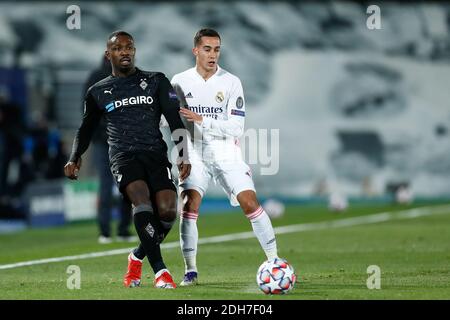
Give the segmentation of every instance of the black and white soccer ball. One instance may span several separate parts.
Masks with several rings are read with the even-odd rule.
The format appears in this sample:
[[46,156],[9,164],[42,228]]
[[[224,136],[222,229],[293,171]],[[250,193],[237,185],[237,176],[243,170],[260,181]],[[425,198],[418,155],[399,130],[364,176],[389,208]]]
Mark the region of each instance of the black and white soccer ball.
[[273,258],[275,259],[268,260],[262,263],[257,272],[256,277],[256,281],[259,288],[266,294],[285,294],[293,289],[297,278],[293,268],[285,259],[279,258]]

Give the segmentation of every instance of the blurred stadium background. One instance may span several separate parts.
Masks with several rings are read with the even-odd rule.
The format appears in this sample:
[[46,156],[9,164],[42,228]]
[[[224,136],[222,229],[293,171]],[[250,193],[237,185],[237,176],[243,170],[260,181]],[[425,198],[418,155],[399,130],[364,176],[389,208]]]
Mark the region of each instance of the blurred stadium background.
[[[115,2],[80,1],[81,29],[69,30],[66,26],[70,2],[0,2],[0,46],[1,146],[0,150],[1,176],[0,218],[3,230],[15,229],[11,221],[26,221],[34,225],[60,224],[73,220],[94,218],[96,209],[98,181],[88,150],[79,182],[72,183],[62,178],[62,168],[70,151],[73,135],[80,122],[83,86],[90,72],[100,65],[107,35],[115,29],[124,29],[135,36],[137,49],[137,65],[144,69],[163,71],[169,78],[194,64],[190,51],[194,33],[204,25],[218,29],[223,38],[222,67],[238,75],[242,80],[248,105],[247,129],[279,129],[279,154],[272,155],[272,162],[279,155],[279,171],[273,175],[261,175],[261,158],[252,166],[257,190],[261,198],[275,198],[285,203],[314,201],[326,203],[330,195],[337,195],[355,201],[393,201],[396,191],[402,186],[416,199],[450,199],[450,92],[448,88],[450,77],[450,7],[448,3],[408,3],[380,2],[382,30],[369,30],[366,25],[368,3],[360,2],[241,1]],[[229,208],[221,190],[212,186],[204,206],[209,210]]]
[[[123,29],[135,36],[138,68],[163,71],[169,77],[194,65],[191,53],[193,35],[201,27],[213,27],[221,33],[223,45],[220,66],[241,77],[247,102],[246,129],[279,130],[279,142],[274,138],[251,165],[258,195],[272,214],[286,210],[285,218],[273,220],[276,227],[296,223],[319,223],[308,226],[315,232],[279,236],[280,249],[294,265],[300,267],[299,279],[303,289],[288,298],[367,298],[364,269],[375,262],[388,269],[383,275],[391,289],[371,296],[377,298],[448,298],[448,214],[448,206],[435,209],[447,217],[426,217],[435,211],[407,211],[388,218],[395,220],[389,223],[325,232],[321,223],[347,217],[354,223],[384,221],[387,215],[351,220],[355,216],[402,210],[428,204],[450,203],[450,2],[254,1],[129,1],[125,2],[91,1],[1,1],[0,9],[0,269],[4,269],[0,278],[3,298],[136,298],[136,293],[108,289],[111,282],[120,287],[125,255],[124,244],[113,244],[110,248],[124,250],[120,256],[77,261],[87,272],[86,291],[75,296],[65,288],[65,269],[68,263],[17,268],[16,262],[79,254],[104,250],[97,242],[95,219],[98,202],[99,178],[93,162],[92,146],[84,157],[79,180],[74,182],[63,178],[63,167],[70,151],[73,137],[81,119],[83,89],[89,74],[101,64],[107,36],[114,30]],[[188,292],[187,297],[208,298],[249,297],[247,292],[254,293],[254,271],[262,258],[254,249],[257,244],[250,241],[219,244],[223,257],[216,255],[219,245],[204,250],[203,260],[216,266],[204,269],[206,287]],[[230,206],[221,189],[212,185],[201,209],[204,218],[200,219],[202,237],[249,231],[245,218]],[[381,8],[381,29],[369,30],[367,9],[373,3]],[[71,14],[66,11],[74,3],[81,9],[81,29],[68,30],[66,23]],[[179,251],[168,251],[167,256],[178,277],[183,271]],[[177,227],[168,238],[170,248],[178,241]],[[229,269],[235,271],[235,284],[223,279]],[[161,293],[138,292],[140,298],[161,297]],[[113,214],[118,217],[119,196],[115,190]],[[275,174],[260,174],[270,166],[278,169]],[[250,161],[248,148],[256,147],[245,143],[244,156]],[[332,211],[345,211],[345,216],[328,212],[330,203]],[[162,297],[186,298],[165,293]],[[404,218],[421,218],[407,222]]]

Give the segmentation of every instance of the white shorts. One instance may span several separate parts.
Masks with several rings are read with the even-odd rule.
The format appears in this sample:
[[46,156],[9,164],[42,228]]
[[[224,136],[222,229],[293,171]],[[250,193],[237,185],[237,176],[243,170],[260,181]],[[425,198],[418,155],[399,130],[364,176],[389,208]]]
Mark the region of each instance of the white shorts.
[[241,192],[247,190],[251,190],[256,192],[252,178],[251,168],[243,161],[231,162],[224,163],[222,162],[213,162],[193,161],[190,174],[187,179],[179,183],[180,195],[182,191],[192,189],[198,191],[203,198],[208,188],[209,182],[212,179],[221,186],[228,196],[232,206],[239,206],[237,199],[237,195]]

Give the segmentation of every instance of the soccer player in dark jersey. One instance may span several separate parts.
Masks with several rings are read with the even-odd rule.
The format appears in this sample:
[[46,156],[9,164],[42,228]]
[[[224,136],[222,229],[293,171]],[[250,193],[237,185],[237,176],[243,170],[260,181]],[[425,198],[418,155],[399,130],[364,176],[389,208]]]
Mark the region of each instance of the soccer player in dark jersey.
[[84,113],[81,125],[76,133],[70,158],[64,168],[65,175],[70,179],[76,179],[81,166],[81,157],[88,147],[94,131],[102,117],[106,119],[109,150],[110,167],[120,191],[130,200],[133,206],[133,218],[135,227],[141,243],[128,257],[128,270],[124,278],[124,285],[128,287],[140,286],[142,261],[146,255],[155,274],[154,286],[158,288],[175,288],[176,286],[161,256],[160,244],[170,230],[176,218],[177,196],[176,189],[171,176],[171,165],[167,156],[167,148],[159,128],[160,118],[164,115],[171,129],[172,137],[179,152],[178,166],[180,179],[184,180],[189,175],[191,167],[188,161],[184,126],[180,118],[178,98],[169,81],[163,73],[143,71],[134,66],[134,60],[136,51],[133,36],[123,31],[116,31],[108,37],[106,55],[112,66],[112,74],[89,88],[86,94]]

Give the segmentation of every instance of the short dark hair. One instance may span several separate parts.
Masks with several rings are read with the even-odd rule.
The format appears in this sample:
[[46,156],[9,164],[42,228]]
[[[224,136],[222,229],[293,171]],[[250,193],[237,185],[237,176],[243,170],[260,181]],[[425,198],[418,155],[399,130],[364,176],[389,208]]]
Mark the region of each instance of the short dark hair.
[[221,38],[218,32],[213,29],[209,28],[202,28],[204,29],[200,29],[196,34],[194,38],[194,47],[196,47],[200,42],[202,37],[206,36],[207,37],[215,37],[219,38],[220,41],[221,39]]
[[121,30],[119,30],[112,32],[108,37],[108,43],[113,37],[120,36],[127,36],[133,40],[135,39],[132,36],[132,35],[125,31]]

